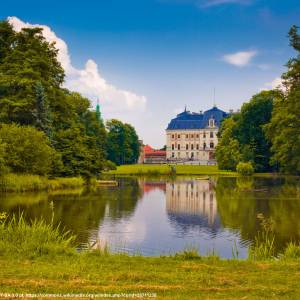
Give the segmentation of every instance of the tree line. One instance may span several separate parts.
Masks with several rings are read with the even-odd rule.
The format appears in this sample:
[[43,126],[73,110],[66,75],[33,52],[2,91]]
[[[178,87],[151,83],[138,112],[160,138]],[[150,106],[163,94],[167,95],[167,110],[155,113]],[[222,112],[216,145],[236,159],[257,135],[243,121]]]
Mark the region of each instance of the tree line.
[[290,45],[297,53],[296,57],[290,59],[286,64],[287,70],[282,76],[282,80],[284,89],[278,89],[267,91],[263,91],[253,96],[249,102],[243,104],[239,113],[235,113],[224,119],[219,132],[219,141],[216,151],[216,156],[218,163],[220,169],[232,170],[235,171],[239,163],[247,163],[253,167],[256,172],[261,172],[278,171],[291,174],[300,174],[300,36],[298,33],[298,27],[292,26],[289,32]]
[[58,176],[81,176],[88,177],[95,176],[105,168],[112,168],[114,164],[133,163],[137,161],[139,154],[139,143],[137,133],[133,127],[118,120],[110,120],[105,125],[98,112],[91,110],[91,104],[89,100],[78,93],[70,91],[63,87],[65,73],[57,58],[58,52],[54,43],[47,42],[43,36],[41,28],[25,28],[17,33],[7,21],[0,21],[0,173],[7,172],[17,172]]

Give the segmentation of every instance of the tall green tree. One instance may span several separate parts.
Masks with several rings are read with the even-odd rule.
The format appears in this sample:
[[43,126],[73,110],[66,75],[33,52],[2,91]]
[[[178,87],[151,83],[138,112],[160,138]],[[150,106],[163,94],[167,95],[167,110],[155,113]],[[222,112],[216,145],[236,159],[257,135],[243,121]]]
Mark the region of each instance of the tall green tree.
[[224,120],[220,129],[220,139],[216,149],[216,156],[219,169],[230,170],[235,171],[237,165],[241,158],[240,148],[240,144],[235,136],[234,131],[236,131],[236,126],[237,128],[236,122],[233,117],[231,117]]
[[39,82],[37,82],[36,85],[35,89],[36,97],[36,111],[34,112],[35,118],[35,127],[39,129],[45,133],[51,141],[52,139],[52,123],[51,112],[48,103],[47,99],[43,85]]
[[270,150],[271,145],[270,141],[266,138],[263,126],[270,122],[273,108],[273,103],[276,98],[281,97],[280,91],[262,91],[252,97],[250,101],[242,105],[240,116],[237,123],[237,137],[241,147],[242,161],[251,161],[257,172],[271,171],[270,160],[271,155]]
[[46,91],[52,94],[57,89],[59,89],[64,79],[64,72],[57,58],[58,51],[53,43],[48,43],[43,36],[41,28],[23,29],[19,32],[14,32],[8,22],[5,21],[0,23],[0,39],[3,45],[0,45],[1,58],[0,65],[0,102],[1,108],[0,121],[8,123],[13,122],[28,125],[34,125],[35,121],[34,113],[36,106],[36,86],[37,82],[41,82]]
[[270,149],[271,145],[270,141],[266,138],[264,130],[264,125],[268,124],[271,118],[274,99],[281,97],[281,91],[262,91],[251,98],[249,102],[243,104],[240,113],[235,114],[224,120],[219,135],[219,142],[216,151],[217,160],[220,168],[235,170],[238,161],[251,162],[256,171],[262,172],[271,170],[270,161],[271,154]]
[[139,142],[137,134],[135,130],[131,125],[122,123],[121,121],[113,119],[107,122],[107,127],[108,131],[107,138],[107,147],[108,159],[115,163],[119,165],[124,164],[129,164],[134,163],[137,161],[139,154]]
[[272,144],[271,150],[273,154],[271,162],[276,166],[279,166],[280,170],[287,173],[296,174],[300,174],[300,36],[298,33],[298,28],[294,25],[289,32],[290,44],[296,52],[296,56],[288,61],[287,66],[288,70],[282,77],[286,91],[283,96],[275,101],[271,121],[265,128],[267,136]]

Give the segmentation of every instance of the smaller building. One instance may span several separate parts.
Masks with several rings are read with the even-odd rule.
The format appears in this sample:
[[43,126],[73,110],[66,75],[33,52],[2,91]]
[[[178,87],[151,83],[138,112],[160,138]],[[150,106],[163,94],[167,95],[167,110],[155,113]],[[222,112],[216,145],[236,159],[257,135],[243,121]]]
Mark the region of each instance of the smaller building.
[[143,145],[141,149],[140,156],[138,161],[139,163],[150,164],[158,164],[165,163],[166,161],[166,151],[162,150],[157,150],[148,145]]

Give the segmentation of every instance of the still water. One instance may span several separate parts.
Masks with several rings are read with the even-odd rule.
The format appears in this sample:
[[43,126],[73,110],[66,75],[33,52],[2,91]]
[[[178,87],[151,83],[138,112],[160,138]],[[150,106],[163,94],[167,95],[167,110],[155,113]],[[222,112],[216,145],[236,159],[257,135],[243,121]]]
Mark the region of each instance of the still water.
[[78,248],[83,248],[107,245],[111,251],[135,253],[146,255],[169,254],[189,248],[197,248],[203,255],[215,250],[221,257],[232,258],[232,249],[237,250],[240,258],[246,257],[248,249],[261,227],[257,217],[260,213],[267,219],[272,219],[276,245],[278,252],[290,241],[300,242],[300,178],[270,178],[258,177],[246,179],[233,177],[214,177],[209,180],[199,180],[195,178],[178,178],[174,180],[162,178],[154,179],[129,177],[117,179],[119,183],[118,187],[104,187],[95,191],[80,190],[70,191],[57,191],[49,193],[42,193],[4,194],[0,195],[0,212],[17,213],[23,212],[26,219],[44,218],[48,223],[52,220],[66,230],[69,230],[77,236]]

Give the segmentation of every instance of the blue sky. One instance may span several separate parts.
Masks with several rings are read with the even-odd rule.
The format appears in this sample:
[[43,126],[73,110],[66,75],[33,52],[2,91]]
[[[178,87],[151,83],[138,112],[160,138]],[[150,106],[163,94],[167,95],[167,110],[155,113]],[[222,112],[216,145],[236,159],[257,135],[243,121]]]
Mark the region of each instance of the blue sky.
[[157,147],[163,146],[165,142],[164,131],[170,119],[187,105],[188,109],[195,111],[209,109],[213,104],[213,90],[216,89],[216,102],[219,108],[226,110],[237,109],[254,94],[265,88],[269,88],[277,82],[288,59],[295,54],[288,44],[287,33],[292,24],[300,25],[300,2],[296,0],[162,0],[143,0],[53,1],[28,1],[1,2],[0,18],[4,19],[10,16],[17,17],[12,22],[17,25],[21,22],[48,26],[53,32],[48,35],[62,40],[62,58],[67,74],[66,86],[82,93],[90,98],[94,104],[99,96],[104,118],[119,118],[134,125],[143,141]]

